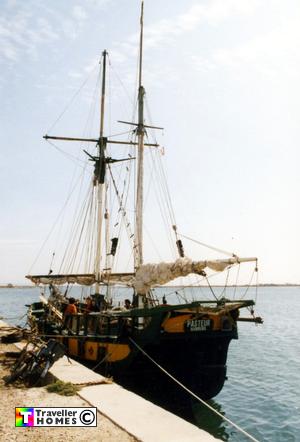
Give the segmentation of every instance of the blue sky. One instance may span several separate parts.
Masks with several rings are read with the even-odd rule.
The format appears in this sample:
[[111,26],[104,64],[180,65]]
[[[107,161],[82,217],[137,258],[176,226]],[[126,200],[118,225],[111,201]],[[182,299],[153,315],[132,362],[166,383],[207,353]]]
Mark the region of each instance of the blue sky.
[[[262,2],[257,0],[145,0],[145,39],[144,82],[153,122],[165,128],[162,142],[166,152],[164,159],[179,230],[186,235],[245,256],[259,256],[261,282],[299,282],[300,243],[299,234],[300,216],[299,137],[300,4],[295,0]],[[61,207],[65,189],[69,186],[74,164],[41,139],[87,77],[95,78],[94,71],[103,49],[108,49],[113,68],[131,97],[134,93],[140,1],[136,0],[33,1],[2,0],[0,20],[1,167],[0,184],[1,217],[0,226],[0,282],[22,282]],[[88,101],[93,86],[76,101],[76,111],[68,110],[52,132],[81,136],[88,109]],[[114,120],[131,118],[130,100],[123,96],[124,106],[118,108],[113,97],[111,122],[106,132],[115,128]],[[42,263],[49,269],[49,255]],[[197,251],[191,247],[190,253],[194,258]],[[200,250],[202,259],[206,250]]]

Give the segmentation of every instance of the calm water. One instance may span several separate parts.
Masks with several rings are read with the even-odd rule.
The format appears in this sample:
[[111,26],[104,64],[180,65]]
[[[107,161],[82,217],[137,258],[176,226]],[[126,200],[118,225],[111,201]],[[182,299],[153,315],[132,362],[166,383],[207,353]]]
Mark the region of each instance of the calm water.
[[[300,441],[300,291],[300,287],[264,287],[259,289],[259,293],[256,309],[256,313],[264,318],[264,324],[259,326],[249,323],[239,323],[239,340],[231,342],[229,349],[228,364],[228,379],[222,391],[215,399],[210,402],[215,408],[251,434],[260,441],[277,442],[289,442]],[[5,321],[16,324],[24,324],[24,320],[15,319],[26,312],[25,304],[38,300],[38,289],[0,289],[0,317],[13,318]],[[242,442],[249,440],[202,405],[194,404],[194,421],[202,428],[225,441]],[[120,300],[126,296],[126,292],[121,290],[118,295]],[[246,297],[252,299],[256,295],[249,291]],[[169,298],[176,302],[175,296],[171,294]],[[190,296],[194,295],[195,291],[190,289]],[[204,290],[203,297],[207,296],[208,292]],[[242,294],[245,289],[239,289]],[[241,295],[237,292],[236,297]]]

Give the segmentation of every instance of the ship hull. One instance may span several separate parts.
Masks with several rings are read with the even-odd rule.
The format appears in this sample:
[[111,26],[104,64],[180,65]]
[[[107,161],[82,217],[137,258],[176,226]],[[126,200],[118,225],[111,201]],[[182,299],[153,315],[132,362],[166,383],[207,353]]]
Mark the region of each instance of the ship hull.
[[233,306],[219,309],[188,308],[161,307],[143,312],[146,315],[141,329],[138,316],[134,314],[138,311],[123,312],[116,316],[110,316],[104,313],[72,316],[67,326],[59,327],[49,320],[44,321],[42,312],[36,322],[40,335],[46,338],[56,336],[65,345],[69,356],[84,361],[105,376],[112,376],[115,381],[136,391],[146,387],[150,396],[165,392],[172,396],[175,385],[177,392],[183,389],[182,384],[194,394],[205,400],[213,398],[222,390],[226,377],[226,365],[228,349],[231,340],[238,338],[236,319],[239,305],[234,304]]
[[[205,335],[191,336],[172,336],[172,339],[161,339],[159,343],[148,344],[143,347],[144,352],[151,357],[151,360],[141,352],[136,353],[126,361],[122,363],[109,364],[110,366],[99,369],[105,374],[111,374],[115,380],[133,388],[138,385],[147,385],[150,393],[161,392],[161,388],[173,391],[177,380],[195,394],[203,399],[209,399],[214,397],[222,390],[226,377],[227,368],[226,363],[229,344],[231,340],[237,337],[236,332],[220,336]],[[173,378],[173,379],[164,372],[162,368],[168,372]],[[177,382],[177,388],[182,389],[182,388]]]

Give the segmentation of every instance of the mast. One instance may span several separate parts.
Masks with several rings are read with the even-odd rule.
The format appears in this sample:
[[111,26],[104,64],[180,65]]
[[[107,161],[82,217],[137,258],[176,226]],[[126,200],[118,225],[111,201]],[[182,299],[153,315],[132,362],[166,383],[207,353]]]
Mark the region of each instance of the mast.
[[106,138],[104,138],[104,123],[105,101],[106,72],[106,60],[107,52],[105,49],[102,54],[103,62],[102,83],[100,105],[100,135],[98,145],[98,165],[96,162],[96,174],[95,179],[96,183],[97,203],[97,229],[96,246],[95,269],[95,276],[96,280],[95,289],[95,293],[98,294],[100,286],[99,282],[100,280],[101,271],[100,267],[101,263],[102,229],[103,219],[104,194],[105,182],[105,166],[106,168],[105,158]]
[[[145,91],[142,85],[142,65],[143,43],[143,0],[141,5],[139,59],[139,79],[138,102],[138,123],[121,121],[124,123],[136,126],[137,142],[107,139],[104,135],[105,98],[106,82],[106,70],[107,52],[105,49],[102,54],[103,60],[102,79],[102,83],[100,99],[100,123],[99,138],[85,138],[65,136],[55,136],[46,134],[43,138],[47,140],[57,140],[73,142],[75,141],[84,142],[92,142],[97,143],[97,156],[90,155],[85,149],[84,151],[95,165],[94,178],[94,196],[97,203],[97,220],[95,246],[95,261],[94,265],[95,283],[95,293],[99,293],[101,276],[101,265],[102,231],[105,208],[105,173],[107,164],[122,161],[127,161],[134,158],[117,159],[109,158],[105,156],[106,147],[108,143],[122,145],[137,146],[137,170],[135,212],[134,253],[134,261],[135,269],[139,268],[143,263],[143,175],[144,147],[158,147],[158,143],[144,143],[145,127],[160,129],[153,126],[144,126],[144,97]],[[107,227],[106,234],[106,243],[108,244],[109,229]],[[106,267],[110,267],[110,259],[107,259]],[[107,222],[110,215],[107,213]]]
[[[108,184],[106,184],[105,195],[105,211],[104,215],[105,223],[105,248],[106,252],[105,267],[105,272],[109,275],[111,271],[111,253],[109,248],[110,242],[110,218],[108,208]],[[108,282],[106,292],[106,300],[109,305],[111,301],[111,286]]]
[[135,239],[134,243],[135,257],[135,269],[139,268],[143,263],[143,193],[144,157],[144,137],[145,133],[144,118],[144,99],[145,91],[142,85],[142,67],[143,45],[143,19],[144,3],[142,0],[141,7],[140,30],[139,61],[139,78],[138,101],[138,117],[137,134],[138,138],[137,161],[137,184],[136,203],[135,226]]

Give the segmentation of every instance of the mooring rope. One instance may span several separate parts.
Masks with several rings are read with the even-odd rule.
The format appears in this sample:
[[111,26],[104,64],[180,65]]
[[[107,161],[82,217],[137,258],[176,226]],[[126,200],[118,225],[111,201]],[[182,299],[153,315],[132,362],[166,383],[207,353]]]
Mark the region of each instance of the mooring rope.
[[221,418],[226,421],[235,428],[251,440],[255,442],[259,442],[258,440],[229,419],[216,410],[195,394],[190,390],[183,384],[173,376],[165,369],[160,365],[149,355],[130,337],[129,338],[130,340],[137,348],[139,350],[154,364],[168,376],[196,399],[216,414]]

